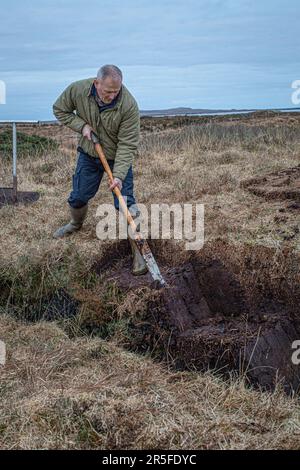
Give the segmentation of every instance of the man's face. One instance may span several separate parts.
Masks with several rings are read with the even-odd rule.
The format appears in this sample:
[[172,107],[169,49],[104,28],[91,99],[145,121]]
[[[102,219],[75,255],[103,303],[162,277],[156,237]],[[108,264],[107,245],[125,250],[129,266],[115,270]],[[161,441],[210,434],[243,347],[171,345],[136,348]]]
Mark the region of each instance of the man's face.
[[103,103],[108,104],[117,96],[121,88],[122,83],[118,80],[116,80],[110,77],[106,77],[105,79],[97,79],[94,81],[95,87],[100,98],[103,102]]

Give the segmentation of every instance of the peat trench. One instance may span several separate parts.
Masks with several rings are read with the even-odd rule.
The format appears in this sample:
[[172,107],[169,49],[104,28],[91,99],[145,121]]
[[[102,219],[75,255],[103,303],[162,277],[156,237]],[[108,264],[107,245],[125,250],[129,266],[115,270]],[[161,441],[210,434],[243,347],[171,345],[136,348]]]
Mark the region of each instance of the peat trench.
[[[153,284],[150,274],[136,277],[131,274],[131,257],[127,241],[112,244],[93,267],[107,286],[116,285],[127,305],[128,331],[129,335],[123,347],[135,352],[144,353],[150,352],[158,359],[166,362],[178,370],[214,371],[226,377],[233,373],[243,375],[247,383],[271,392],[279,382],[287,393],[298,393],[300,389],[300,366],[292,362],[293,352],[292,343],[300,338],[300,305],[299,260],[294,253],[286,250],[278,254],[272,248],[247,246],[238,248],[222,241],[206,245],[202,250],[187,255],[175,247],[166,249],[168,241],[152,243],[152,249],[168,287],[157,290]],[[27,317],[29,321],[66,319],[80,315],[82,299],[71,296],[61,288],[54,295],[44,298],[37,314],[29,309]],[[132,293],[141,300],[142,309],[131,314],[130,297]],[[95,304],[96,318],[101,319],[101,310],[106,301],[100,298]]]
[[[288,280],[282,274],[277,276],[272,271],[272,261],[280,267],[280,263],[287,264],[286,254],[281,255],[283,259],[275,261],[273,250],[262,247],[257,252],[253,246],[236,256],[235,264],[226,263],[236,248],[223,245],[212,247],[207,255],[199,253],[193,254],[177,267],[172,259],[171,265],[158,254],[157,258],[162,273],[169,286],[158,291],[156,296],[148,300],[146,311],[138,320],[132,319],[130,334],[131,340],[129,348],[136,351],[150,351],[159,353],[160,359],[169,361],[178,369],[184,369],[204,371],[210,369],[227,376],[233,371],[244,375],[247,382],[266,390],[273,390],[279,381],[287,393],[298,392],[300,387],[300,365],[292,363],[292,342],[300,338],[299,285],[292,279]],[[115,283],[125,293],[153,284],[149,273],[135,278],[130,271],[130,256],[125,256],[123,264],[114,267],[111,248],[110,253],[98,263],[98,273],[103,270],[110,272],[106,281]],[[297,276],[297,263],[290,254],[291,268]],[[115,259],[119,258],[122,253],[118,252]]]
[[242,182],[241,183],[241,187],[245,188],[257,196],[261,196],[268,200],[281,200],[285,202],[287,209],[294,210],[300,209],[300,164],[296,167],[286,168],[286,169],[271,173],[255,178],[251,178]]

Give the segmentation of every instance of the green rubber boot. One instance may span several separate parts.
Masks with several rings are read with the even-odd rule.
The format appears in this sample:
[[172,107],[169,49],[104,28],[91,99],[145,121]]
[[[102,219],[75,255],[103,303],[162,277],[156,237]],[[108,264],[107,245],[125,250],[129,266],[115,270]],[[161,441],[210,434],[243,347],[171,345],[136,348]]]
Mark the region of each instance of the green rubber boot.
[[132,272],[133,275],[143,275],[143,274],[147,273],[148,269],[147,265],[143,257],[139,251],[135,242],[129,237],[129,239],[131,247],[133,257]]
[[80,208],[74,208],[70,207],[71,219],[71,221],[67,224],[61,227],[57,230],[54,232],[53,237],[57,239],[62,238],[75,232],[81,229],[83,223],[86,217],[88,208],[88,205],[86,205]]

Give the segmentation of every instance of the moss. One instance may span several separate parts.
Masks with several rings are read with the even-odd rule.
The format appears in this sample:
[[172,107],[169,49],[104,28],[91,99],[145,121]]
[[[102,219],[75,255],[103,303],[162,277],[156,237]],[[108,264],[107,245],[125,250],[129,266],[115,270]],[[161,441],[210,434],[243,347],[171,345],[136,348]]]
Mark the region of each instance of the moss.
[[[18,157],[25,158],[23,157],[33,156],[37,157],[46,151],[54,151],[58,150],[58,143],[53,140],[49,138],[35,135],[28,135],[18,131],[17,136],[17,141]],[[0,153],[1,157],[7,159],[11,159],[12,155],[12,132],[9,130],[4,130],[0,135]]]

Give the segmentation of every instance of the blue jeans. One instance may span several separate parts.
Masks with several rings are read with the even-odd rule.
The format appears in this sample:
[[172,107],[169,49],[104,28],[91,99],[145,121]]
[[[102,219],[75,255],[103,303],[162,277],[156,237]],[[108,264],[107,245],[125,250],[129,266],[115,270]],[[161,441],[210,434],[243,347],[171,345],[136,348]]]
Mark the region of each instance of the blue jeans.
[[[100,160],[100,159],[92,157],[84,153],[79,152],[75,173],[73,176],[73,188],[68,199],[69,205],[74,208],[80,208],[87,204],[90,199],[94,197],[98,190],[104,173],[105,171]],[[121,191],[122,195],[127,197],[127,204],[128,208],[135,203],[135,199],[133,191],[134,187],[133,182],[133,174],[132,167],[131,165],[123,182],[122,190]],[[115,209],[119,210],[119,201],[113,192]],[[109,167],[113,170],[114,160],[108,160]]]

